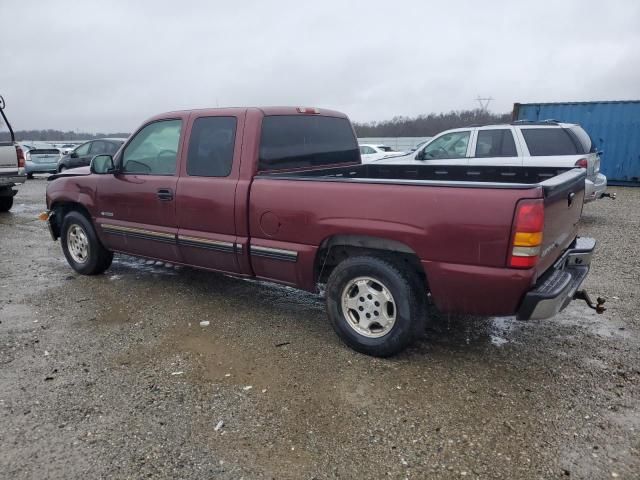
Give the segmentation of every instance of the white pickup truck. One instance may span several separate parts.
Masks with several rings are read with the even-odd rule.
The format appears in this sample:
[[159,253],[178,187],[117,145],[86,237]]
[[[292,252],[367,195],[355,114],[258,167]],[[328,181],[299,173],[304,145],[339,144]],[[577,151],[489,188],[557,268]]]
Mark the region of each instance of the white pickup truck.
[[13,198],[17,192],[14,187],[25,182],[26,178],[25,167],[25,156],[22,149],[15,140],[15,136],[12,128],[4,112],[5,103],[4,99],[0,95],[0,115],[10,133],[10,141],[0,141],[0,212],[6,212],[10,210],[13,204]]

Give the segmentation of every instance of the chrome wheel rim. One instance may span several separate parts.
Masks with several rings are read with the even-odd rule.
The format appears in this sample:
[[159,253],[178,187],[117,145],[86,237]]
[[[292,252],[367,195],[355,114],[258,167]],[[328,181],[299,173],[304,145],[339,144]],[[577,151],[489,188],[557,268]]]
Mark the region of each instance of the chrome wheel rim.
[[67,236],[67,245],[69,253],[75,262],[80,263],[84,263],[88,260],[89,252],[89,243],[87,235],[84,229],[80,225],[74,224],[68,229]]
[[378,338],[388,334],[395,324],[397,312],[395,301],[389,289],[380,281],[371,277],[358,277],[349,281],[342,292],[342,313],[348,325],[360,335],[370,338]]

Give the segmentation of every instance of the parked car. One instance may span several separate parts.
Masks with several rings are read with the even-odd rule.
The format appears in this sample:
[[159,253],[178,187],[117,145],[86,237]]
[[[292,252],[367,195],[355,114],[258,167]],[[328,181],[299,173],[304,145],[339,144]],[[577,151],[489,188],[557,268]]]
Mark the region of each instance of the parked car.
[[67,144],[63,144],[58,147],[62,154],[62,155],[66,155],[68,154],[78,146],[78,144],[70,143],[65,143]]
[[600,156],[587,132],[579,125],[552,121],[536,122],[520,121],[508,124],[452,129],[441,133],[419,149],[404,156],[380,159],[379,162],[427,165],[513,166],[533,166],[567,168],[576,167],[584,168],[586,172],[585,202],[596,200],[606,195],[607,179],[600,171]]
[[61,172],[68,169],[89,165],[92,158],[97,155],[104,154],[113,155],[122,145],[126,139],[120,138],[105,138],[88,141],[77,147],[68,154],[59,159],[57,171]]
[[0,96],[0,115],[10,134],[10,141],[0,141],[0,212],[7,212],[13,207],[13,197],[17,194],[16,186],[25,182],[26,176],[24,169],[25,167],[25,155],[23,149],[15,140],[14,132],[4,111],[5,107],[4,97]]
[[40,147],[30,149],[26,154],[26,160],[25,171],[27,175],[27,178],[32,179],[35,173],[56,173],[58,169],[58,163],[62,156],[60,150],[56,148],[46,148]]
[[385,145],[379,144],[360,144],[359,147],[360,152],[362,161],[364,163],[386,157],[391,157],[399,155],[404,155],[406,152],[399,152],[395,151],[390,147]]
[[441,312],[486,315],[516,315],[522,319],[550,318],[570,302],[588,272],[595,240],[576,237],[584,193],[585,169],[559,169],[544,167],[452,167],[445,170],[425,165],[361,164],[357,142],[348,118],[339,112],[309,108],[272,107],[195,110],[162,114],[147,120],[115,155],[94,156],[90,168],[79,168],[49,177],[44,215],[54,240],[59,238],[67,261],[76,272],[87,275],[100,274],[110,267],[114,251],[244,277],[268,280],[315,292],[319,284],[325,284],[326,309],[332,326],[345,343],[363,353],[381,356],[396,354],[425,332],[428,297]]

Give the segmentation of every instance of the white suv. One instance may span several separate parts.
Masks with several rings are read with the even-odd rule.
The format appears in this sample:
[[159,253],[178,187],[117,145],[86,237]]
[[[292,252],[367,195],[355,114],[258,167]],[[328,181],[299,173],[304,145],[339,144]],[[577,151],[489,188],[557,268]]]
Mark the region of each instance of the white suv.
[[600,171],[600,156],[593,142],[585,130],[579,125],[549,121],[537,122],[519,121],[511,124],[493,125],[453,129],[441,133],[417,150],[406,155],[378,160],[374,163],[438,165],[521,166],[541,166],[567,168],[576,166],[586,168],[585,202],[596,200],[606,194],[607,179]]

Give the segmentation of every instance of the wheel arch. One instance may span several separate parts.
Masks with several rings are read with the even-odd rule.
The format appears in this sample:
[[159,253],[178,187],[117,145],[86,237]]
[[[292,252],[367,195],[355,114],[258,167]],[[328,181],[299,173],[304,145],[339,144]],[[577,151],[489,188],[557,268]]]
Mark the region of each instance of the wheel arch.
[[68,200],[53,202],[50,209],[54,213],[49,219],[51,230],[55,239],[59,238],[61,234],[62,224],[64,218],[69,212],[74,211],[81,213],[83,215],[93,224],[92,217],[88,209],[82,204],[78,202]]
[[426,283],[426,276],[418,255],[411,247],[404,243],[396,240],[380,237],[367,235],[337,234],[326,238],[322,241],[316,253],[314,272],[316,283],[324,283],[335,267],[342,261],[353,256],[366,255],[371,255],[379,257],[390,258],[403,263],[417,274]]

